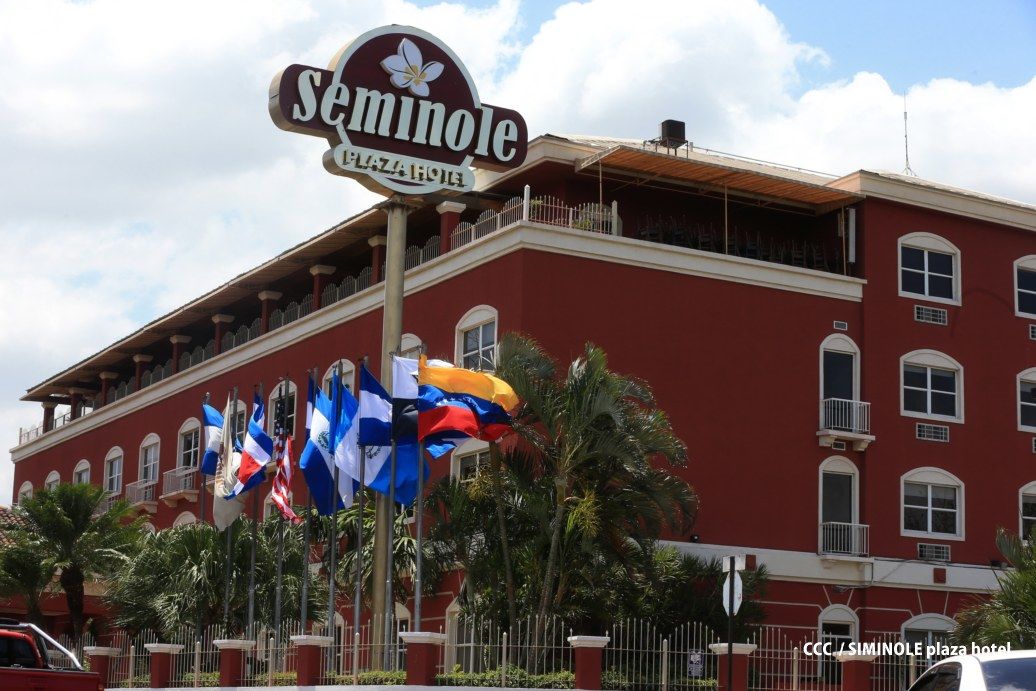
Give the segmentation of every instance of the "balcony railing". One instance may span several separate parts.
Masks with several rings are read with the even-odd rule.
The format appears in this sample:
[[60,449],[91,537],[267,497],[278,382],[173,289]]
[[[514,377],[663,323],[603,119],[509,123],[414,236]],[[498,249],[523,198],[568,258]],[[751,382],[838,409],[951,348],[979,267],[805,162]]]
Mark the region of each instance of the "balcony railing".
[[179,495],[188,492],[194,492],[197,488],[196,481],[198,469],[192,466],[185,466],[176,468],[163,473],[163,478],[162,497],[174,495]]
[[862,524],[835,522],[820,523],[819,534],[819,551],[821,555],[869,556],[869,525]]
[[100,515],[108,511],[120,497],[118,493],[107,492],[105,496],[98,504],[95,510],[95,515]]
[[835,398],[830,398],[821,400],[820,407],[820,429],[864,435],[870,434],[870,403],[861,401]]
[[147,503],[154,503],[156,499],[155,492],[157,485],[157,480],[139,480],[125,485],[125,493],[127,501],[132,505]]

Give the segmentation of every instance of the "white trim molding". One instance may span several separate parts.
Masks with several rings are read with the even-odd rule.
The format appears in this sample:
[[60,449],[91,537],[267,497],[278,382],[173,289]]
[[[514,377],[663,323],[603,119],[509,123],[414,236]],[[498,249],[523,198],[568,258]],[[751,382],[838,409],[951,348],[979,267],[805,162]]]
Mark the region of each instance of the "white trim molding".
[[[962,364],[947,354],[932,349],[918,349],[902,355],[899,362],[899,390],[900,412],[902,416],[935,421],[963,424],[965,420],[964,379],[964,368]],[[955,389],[956,416],[949,416],[909,411],[905,409],[905,389],[904,368],[907,365],[951,371],[955,372],[956,391]]]
[[942,631],[947,632],[955,628],[956,622],[951,618],[941,614],[929,613],[923,613],[914,616],[907,620],[901,625],[900,630],[901,637],[905,638],[907,629],[933,631]]
[[[913,537],[925,539],[961,541],[965,541],[965,485],[958,477],[940,468],[930,467],[913,468],[900,476],[899,506],[900,522],[900,535],[904,537]],[[932,486],[953,487],[956,491],[956,534],[934,532],[907,530],[905,526],[905,486],[907,482]],[[929,501],[928,511],[931,512],[931,502]]]
[[[960,306],[962,302],[962,255],[960,250],[952,243],[940,236],[926,232],[912,232],[898,238],[896,250],[897,282],[899,296],[913,300]],[[902,247],[907,247],[927,251],[932,251],[950,255],[952,259],[952,284],[953,298],[945,298],[927,295],[927,291],[923,294],[904,291],[902,284]]]
[[1019,301],[1018,271],[1023,270],[1036,272],[1036,255],[1028,255],[1018,259],[1013,263],[1012,278],[1014,289],[1014,295],[1015,315],[1022,318],[1032,320],[1036,320],[1036,313],[1030,313],[1021,311]]
[[[1018,492],[1018,521],[1019,535],[1023,540],[1027,540],[1028,536],[1024,529],[1024,510],[1023,512],[1024,497],[1028,495],[1036,498],[1036,481],[1032,481],[1021,487]],[[1032,518],[1036,519],[1036,514]]]
[[1036,427],[1023,425],[1022,420],[1022,411],[1021,386],[1023,382],[1036,384],[1036,367],[1021,371],[1016,378],[1015,397],[1016,395],[1016,414],[1017,430],[1030,433],[1036,432]]

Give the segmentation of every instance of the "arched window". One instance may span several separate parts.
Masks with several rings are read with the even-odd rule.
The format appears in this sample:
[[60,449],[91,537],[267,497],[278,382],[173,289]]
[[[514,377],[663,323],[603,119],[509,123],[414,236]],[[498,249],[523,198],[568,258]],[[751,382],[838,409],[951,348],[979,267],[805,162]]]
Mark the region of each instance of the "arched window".
[[820,384],[821,399],[839,399],[853,401],[859,400],[860,369],[859,364],[860,350],[854,341],[844,334],[833,334],[824,339],[820,347]]
[[146,483],[152,483],[157,482],[159,469],[159,462],[160,440],[159,436],[154,433],[149,433],[141,443],[139,457],[139,480]]
[[455,361],[466,369],[495,371],[498,314],[496,309],[487,305],[480,305],[468,311],[457,324],[456,329]]
[[33,487],[30,481],[24,481],[20,487],[17,494],[18,504],[27,499],[30,499],[33,495]]
[[406,358],[416,359],[423,353],[423,344],[420,338],[415,335],[410,333],[406,333],[401,337],[400,356]]
[[1017,316],[1036,320],[1036,255],[1029,255],[1015,261],[1014,266],[1015,294],[1015,307]]
[[451,457],[451,476],[457,481],[463,484],[473,482],[480,473],[488,469],[490,461],[488,443],[480,440],[470,439],[456,448]]
[[[830,605],[820,612],[818,619],[818,632],[822,643],[830,644],[830,650],[837,651],[845,648],[859,638],[859,619],[855,612],[847,606],[841,605]],[[833,684],[841,682],[841,663],[829,656],[823,656],[818,661],[820,674],[823,681]]]
[[1022,487],[1019,491],[1019,520],[1020,538],[1028,540],[1034,528],[1036,528],[1036,480]]
[[899,261],[899,295],[906,297],[920,297],[924,300],[958,305],[961,304],[961,253],[957,247],[943,238],[930,233],[918,232],[902,236],[898,241]]
[[277,433],[276,427],[279,423],[284,425],[286,435],[294,435],[297,405],[297,387],[291,380],[283,380],[274,387],[270,394],[267,409],[267,422],[268,432],[272,435]]
[[921,614],[908,619],[901,627],[901,634],[903,641],[910,645],[920,644],[921,650],[925,651],[926,659],[918,660],[919,672],[923,671],[936,661],[927,657],[928,647],[946,643],[948,634],[955,626],[954,620],[940,614]]
[[109,450],[105,458],[104,467],[104,486],[107,492],[111,495],[117,495],[121,493],[122,487],[124,456],[122,449],[117,446]]
[[1020,373],[1017,378],[1018,402],[1018,430],[1030,432],[1036,431],[1036,368],[1031,368]]
[[197,418],[191,417],[184,421],[178,432],[178,438],[177,463],[178,467],[198,467],[200,455],[201,425]]
[[185,511],[177,516],[173,523],[173,527],[177,527],[196,523],[197,519],[193,513],[189,511]]
[[244,438],[247,430],[247,420],[250,413],[248,406],[245,401],[238,399],[229,401],[223,411],[223,415],[225,420],[229,419],[232,411],[234,411],[235,424],[234,429],[239,442],[243,443]]
[[76,465],[73,472],[73,482],[76,484],[90,484],[90,462],[86,459],[81,459]]
[[44,483],[44,487],[48,490],[51,490],[57,487],[60,483],[60,475],[58,471],[54,470],[47,475]]
[[867,526],[859,525],[859,472],[855,464],[845,457],[831,456],[819,465],[819,490],[820,554],[840,554],[860,556],[866,555],[868,550]]
[[901,516],[901,534],[905,536],[930,537],[953,540],[964,540],[964,485],[957,477],[943,470],[932,467],[922,467],[907,472],[901,478],[902,511]]
[[901,414],[906,416],[953,422],[964,422],[964,374],[962,365],[949,356],[934,350],[915,350],[901,357]]
[[356,368],[352,361],[347,359],[341,359],[331,364],[325,372],[322,381],[323,388],[326,394],[330,392],[330,385],[335,365],[339,365],[339,372],[343,385],[355,394],[355,378]]

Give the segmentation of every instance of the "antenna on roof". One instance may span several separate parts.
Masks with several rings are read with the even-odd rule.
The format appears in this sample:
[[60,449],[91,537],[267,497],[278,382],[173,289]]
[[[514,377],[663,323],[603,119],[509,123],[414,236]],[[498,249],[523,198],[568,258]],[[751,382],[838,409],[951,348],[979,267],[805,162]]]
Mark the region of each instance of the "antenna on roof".
[[917,175],[911,168],[909,160],[909,147],[908,134],[907,113],[906,96],[905,93],[903,98],[904,106],[903,114],[904,124],[904,136],[905,158],[905,167],[902,174],[913,177],[917,177]]

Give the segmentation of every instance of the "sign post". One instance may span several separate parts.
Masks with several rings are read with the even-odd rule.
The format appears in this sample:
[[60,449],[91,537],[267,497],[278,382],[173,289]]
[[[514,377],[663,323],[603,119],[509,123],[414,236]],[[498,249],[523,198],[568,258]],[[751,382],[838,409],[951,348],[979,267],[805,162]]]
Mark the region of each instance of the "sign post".
[[[326,171],[348,177],[389,199],[381,206],[388,218],[382,339],[381,384],[391,392],[392,353],[399,350],[402,330],[404,262],[407,214],[416,205],[441,202],[443,197],[463,194],[474,187],[474,167],[501,171],[521,166],[527,154],[528,131],[523,117],[514,110],[482,103],[469,72],[453,51],[435,36],[411,26],[391,25],[369,30],[339,50],[326,69],[298,64],[289,65],[273,78],[269,92],[269,114],[278,128],[326,139],[329,147],[321,157]],[[388,497],[377,497],[374,545],[374,584],[391,580],[392,508]],[[375,631],[395,608],[386,590],[376,587],[372,595],[372,623]]]
[[734,619],[743,601],[743,584],[738,572],[739,568],[744,568],[744,559],[731,556],[724,559],[724,570],[729,573],[724,581],[722,597],[724,609],[728,615],[727,683],[729,688],[733,675],[733,653]]

